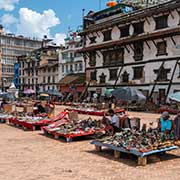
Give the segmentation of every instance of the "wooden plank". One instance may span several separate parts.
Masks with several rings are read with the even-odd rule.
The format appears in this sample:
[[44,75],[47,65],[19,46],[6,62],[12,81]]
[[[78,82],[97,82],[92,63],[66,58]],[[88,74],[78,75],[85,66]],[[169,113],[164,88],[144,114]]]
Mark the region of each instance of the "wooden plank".
[[101,152],[102,151],[102,147],[100,146],[95,145],[95,150],[99,152]]
[[143,156],[145,157],[138,157],[138,165],[143,166],[145,166],[147,163],[147,156]]
[[114,158],[118,159],[119,157],[120,159],[121,153],[121,152],[116,150],[114,152]]

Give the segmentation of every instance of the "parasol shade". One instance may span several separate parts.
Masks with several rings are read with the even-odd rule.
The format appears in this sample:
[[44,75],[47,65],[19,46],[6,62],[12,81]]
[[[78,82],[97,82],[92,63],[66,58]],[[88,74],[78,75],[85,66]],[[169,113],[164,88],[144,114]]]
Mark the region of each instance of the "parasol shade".
[[175,92],[177,93],[173,93],[168,96],[170,99],[175,101],[180,102],[180,92]]
[[114,89],[106,89],[105,94],[107,96],[111,96],[112,95],[112,91],[114,91]]
[[141,91],[128,87],[121,87],[123,88],[114,89],[116,90],[112,91],[112,95],[118,100],[122,100],[127,102],[131,102],[135,101],[139,103],[144,103],[146,102],[146,98],[142,93]]
[[47,97],[49,97],[49,95],[45,93],[41,93],[40,96]]
[[47,94],[61,97],[63,96],[62,93],[57,90],[52,89],[45,92],[47,93]]
[[35,92],[35,90],[31,89],[27,89],[22,92],[25,94],[34,94]]

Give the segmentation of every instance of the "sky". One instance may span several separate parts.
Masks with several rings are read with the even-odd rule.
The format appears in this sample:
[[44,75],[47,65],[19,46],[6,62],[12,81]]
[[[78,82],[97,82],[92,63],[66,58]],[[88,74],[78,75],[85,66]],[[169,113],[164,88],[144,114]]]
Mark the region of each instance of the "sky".
[[105,8],[105,3],[106,5],[107,0],[0,0],[0,24],[4,26],[4,31],[8,33],[13,33],[17,35],[23,35],[27,37],[43,38],[44,34],[48,36],[48,38],[53,38],[57,44],[64,44],[64,39],[67,33],[69,28],[72,30],[76,30],[78,26],[82,24],[82,9],[85,9],[85,14],[87,14],[89,10],[98,11],[101,7],[101,9]]

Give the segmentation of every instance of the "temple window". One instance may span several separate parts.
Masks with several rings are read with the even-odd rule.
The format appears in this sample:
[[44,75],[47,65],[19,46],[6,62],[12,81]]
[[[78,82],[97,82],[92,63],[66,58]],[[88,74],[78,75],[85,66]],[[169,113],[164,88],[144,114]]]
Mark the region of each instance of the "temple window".
[[90,79],[94,81],[98,80],[97,79],[96,77],[97,75],[97,71],[92,71],[90,74]]
[[96,43],[96,36],[92,36],[94,37],[90,37],[89,36],[90,44]]
[[129,81],[129,73],[128,75],[127,71],[123,71],[125,72],[122,74],[122,82],[124,83],[128,83]]
[[93,51],[89,53],[89,65],[91,66],[95,66],[96,64],[96,53],[97,52]]
[[103,32],[104,37],[104,41],[107,41],[112,40],[111,35],[112,30],[108,30]]
[[139,79],[143,78],[143,71],[144,67],[142,66],[138,67],[133,67],[134,72],[134,76],[133,79],[136,79],[134,80]]
[[109,69],[109,80],[116,80],[117,78],[117,73],[118,69]]
[[134,31],[134,35],[136,35],[144,33],[144,22],[139,22],[134,24],[133,23]]
[[156,26],[156,30],[166,28],[168,27],[168,15],[163,15],[165,16],[160,16],[155,18]]
[[141,41],[139,42],[137,42],[133,44],[134,48],[134,57],[135,61],[138,61],[143,59],[143,42]]
[[154,70],[154,73],[157,74],[157,80],[160,81],[168,81],[168,73],[170,73],[170,69],[166,69],[163,67],[165,66],[161,67],[161,69],[158,69]]
[[100,79],[100,83],[102,84],[105,84],[106,82],[106,76],[103,72],[100,77],[99,75]]
[[166,41],[161,41],[163,42],[158,42],[157,45],[157,56],[166,55],[167,55],[167,46]]
[[103,65],[106,66],[111,66],[122,65],[124,62],[124,50],[123,48],[119,48],[117,49],[113,49],[104,51],[103,54],[103,62],[104,60]]
[[129,35],[129,25],[121,27],[120,26],[121,38],[124,37],[130,36]]

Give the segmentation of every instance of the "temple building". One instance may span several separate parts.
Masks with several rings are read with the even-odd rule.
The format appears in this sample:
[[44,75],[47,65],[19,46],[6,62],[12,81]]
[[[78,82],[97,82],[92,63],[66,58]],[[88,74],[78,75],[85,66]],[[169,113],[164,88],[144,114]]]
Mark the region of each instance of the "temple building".
[[84,18],[83,30],[80,34],[84,40],[82,49],[78,51],[84,54],[86,65],[86,80],[88,83],[88,91],[92,93],[97,92],[103,94],[109,88],[113,88],[125,86],[133,87],[142,91],[148,98],[159,99],[166,99],[169,94],[176,91],[180,91],[180,0],[174,0],[162,3],[141,8],[126,4],[119,3],[115,6],[96,12],[90,11]]

